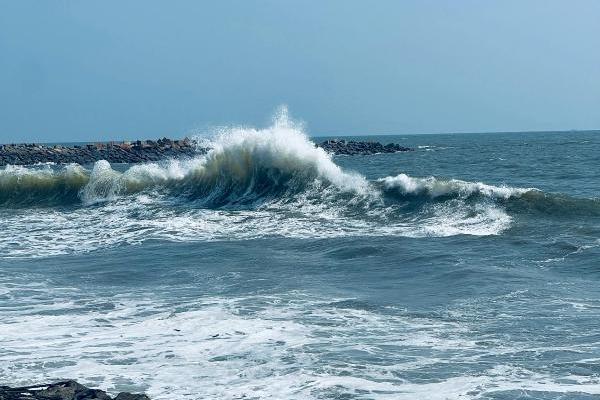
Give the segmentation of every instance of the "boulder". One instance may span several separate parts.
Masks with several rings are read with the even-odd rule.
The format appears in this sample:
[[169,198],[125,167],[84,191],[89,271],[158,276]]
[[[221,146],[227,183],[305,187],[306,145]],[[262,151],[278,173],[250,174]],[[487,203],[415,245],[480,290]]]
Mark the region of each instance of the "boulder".
[[115,400],[150,400],[150,398],[144,394],[133,394],[125,392],[123,392],[118,394],[115,398]]
[[[48,385],[21,387],[12,388],[7,386],[0,386],[0,400],[113,400],[105,391],[97,389],[92,389],[80,384],[73,380],[67,380]],[[145,395],[122,392],[114,400],[151,400]]]
[[35,392],[36,395],[42,398],[46,398],[52,400],[70,400],[75,399],[77,394],[88,390],[88,388],[72,380],[67,380],[69,381],[58,382],[50,385],[45,389]]

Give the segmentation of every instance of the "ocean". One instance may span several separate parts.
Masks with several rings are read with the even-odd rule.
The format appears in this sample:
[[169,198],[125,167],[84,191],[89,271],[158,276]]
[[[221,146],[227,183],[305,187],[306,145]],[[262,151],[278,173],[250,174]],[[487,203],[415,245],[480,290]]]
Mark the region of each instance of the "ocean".
[[363,156],[332,156],[317,148],[301,127],[283,118],[266,129],[230,128],[209,139],[213,151],[191,159],[134,165],[44,165],[0,168],[0,385],[27,385],[67,378],[110,391],[142,391],[157,399],[600,399],[600,136],[599,132],[415,135],[359,138],[412,147],[412,152]]

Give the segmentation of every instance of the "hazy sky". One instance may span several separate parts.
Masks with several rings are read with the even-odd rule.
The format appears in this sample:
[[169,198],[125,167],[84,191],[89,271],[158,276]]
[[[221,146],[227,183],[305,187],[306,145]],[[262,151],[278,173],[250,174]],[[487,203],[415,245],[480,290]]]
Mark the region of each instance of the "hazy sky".
[[310,134],[430,133],[437,132],[591,129],[600,128],[600,1],[525,1],[416,1],[180,1],[48,1],[0,0],[0,141],[70,141],[177,136],[213,125],[235,124],[266,125],[277,105],[288,104],[292,115],[306,122]]

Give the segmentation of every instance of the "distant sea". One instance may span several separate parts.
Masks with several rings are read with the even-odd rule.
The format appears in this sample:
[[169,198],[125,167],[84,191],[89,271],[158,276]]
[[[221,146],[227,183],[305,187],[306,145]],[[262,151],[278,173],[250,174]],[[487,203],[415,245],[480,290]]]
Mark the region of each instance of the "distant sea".
[[429,135],[368,137],[359,139],[399,143],[416,151],[366,156],[329,156],[294,124],[282,118],[266,130],[232,129],[212,139],[213,151],[192,159],[116,167],[102,161],[92,165],[9,167],[0,169],[0,385],[24,385],[68,378],[115,393],[122,390],[144,391],[157,399],[600,399],[600,134],[593,132]]

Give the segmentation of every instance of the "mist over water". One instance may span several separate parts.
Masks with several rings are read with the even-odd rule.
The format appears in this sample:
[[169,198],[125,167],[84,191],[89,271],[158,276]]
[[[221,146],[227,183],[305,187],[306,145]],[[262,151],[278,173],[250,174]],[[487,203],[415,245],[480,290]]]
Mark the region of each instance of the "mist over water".
[[414,152],[365,156],[333,156],[316,147],[301,125],[291,121],[283,110],[266,129],[232,127],[208,139],[212,151],[191,158],[136,165],[66,165],[9,166],[0,170],[0,384],[27,384],[68,377],[112,391],[145,390],[152,398],[431,399],[597,398],[600,394],[599,347],[600,288],[598,281],[600,248],[599,137],[593,133],[389,136],[371,139],[414,147]]

